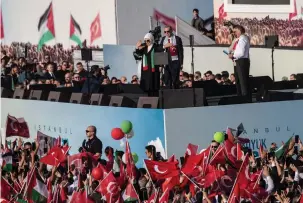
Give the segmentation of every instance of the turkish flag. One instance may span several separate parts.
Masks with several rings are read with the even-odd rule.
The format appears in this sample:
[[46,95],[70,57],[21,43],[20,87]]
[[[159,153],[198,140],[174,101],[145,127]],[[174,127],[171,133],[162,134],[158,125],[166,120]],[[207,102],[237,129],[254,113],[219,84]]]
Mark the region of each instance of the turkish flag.
[[167,188],[170,192],[171,189],[175,187],[175,186],[180,184],[180,178],[179,176],[175,176],[173,177],[168,178],[165,180],[166,181],[162,183],[162,191],[165,191]]
[[175,19],[168,16],[162,13],[155,9],[154,8],[153,18],[162,23],[163,25],[172,27],[173,30],[176,30],[176,26]]
[[6,131],[6,137],[17,136],[23,137],[25,138],[29,138],[30,136],[29,129],[27,124],[24,119],[25,118],[17,118],[9,115],[7,116]]
[[225,164],[226,162],[225,154],[224,150],[225,152],[223,145],[220,145],[214,154],[211,158],[209,162],[210,165]]
[[107,202],[110,202],[108,198],[110,198],[111,195],[115,195],[120,192],[120,188],[117,182],[115,177],[114,176],[112,171],[101,181],[99,181],[99,185],[96,190],[97,191],[101,193],[102,195],[106,196],[107,200]]
[[80,191],[78,192],[74,192],[72,195],[71,201],[69,202],[78,203],[94,203],[94,201],[89,198],[86,193],[86,191]]
[[240,203],[240,188],[239,184],[235,184],[235,185],[229,197],[228,202],[229,203]]
[[219,18],[220,20],[224,19],[227,15],[227,14],[224,9],[224,2],[219,8],[218,12],[219,14]]
[[40,162],[48,165],[57,166],[62,162],[65,161],[66,157],[65,156],[66,150],[62,148],[58,147],[54,147],[50,149],[50,150],[45,156],[40,159]]
[[161,162],[148,160],[144,160],[146,166],[148,170],[150,175],[153,180],[170,178],[171,177],[177,176],[179,175],[178,162]]
[[189,155],[196,155],[197,154],[198,146],[199,145],[196,145],[189,143],[186,150],[185,157],[185,158]]
[[249,157],[250,156],[246,155],[243,161],[241,168],[240,168],[236,182],[239,186],[240,184],[240,188],[245,188],[249,185],[251,181],[251,177],[249,169]]
[[168,162],[177,162],[177,160],[175,156],[176,155],[172,155],[167,161]]
[[118,183],[120,186],[120,187],[124,186],[125,182],[127,181],[127,177],[125,171],[124,165],[123,164],[121,160],[120,165],[120,176],[116,178]]
[[129,179],[133,181],[134,179],[135,181],[136,173],[136,168],[133,158],[131,151],[130,146],[128,141],[126,141],[125,155],[126,161],[126,173]]
[[169,201],[168,202],[169,198],[169,191],[167,188],[162,194],[160,198],[159,199],[159,203],[168,203]]
[[3,39],[4,37],[4,29],[3,22],[2,13],[2,9],[0,6],[0,39]]
[[[201,164],[203,160],[204,156],[204,153],[203,153],[196,155],[192,155],[188,156],[183,166],[182,167],[181,171],[187,175],[192,175],[192,172],[193,174],[195,168],[198,168]],[[203,169],[202,167],[201,172]]]
[[98,14],[92,23],[90,28],[91,36],[91,45],[93,44],[94,40],[95,40],[100,37],[102,36],[101,25],[100,21],[100,17],[99,12]]
[[157,202],[157,199],[159,192],[157,189],[149,198],[146,203],[153,203]]
[[2,198],[9,199],[11,194],[15,194],[17,192],[14,189],[2,175],[1,180],[1,188],[0,197]]
[[220,170],[214,170],[210,172],[205,175],[205,179],[204,186],[206,188],[210,187],[213,183],[219,179],[225,174],[224,171]]

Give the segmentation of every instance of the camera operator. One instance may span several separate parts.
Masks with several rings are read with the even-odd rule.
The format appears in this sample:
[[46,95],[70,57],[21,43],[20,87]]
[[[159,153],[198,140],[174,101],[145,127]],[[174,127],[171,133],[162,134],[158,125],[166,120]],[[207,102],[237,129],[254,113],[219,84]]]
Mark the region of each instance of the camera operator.
[[174,34],[172,29],[169,25],[164,28],[164,32],[165,36],[162,39],[160,45],[163,51],[167,52],[168,54],[168,66],[165,67],[164,72],[164,81],[165,85],[171,88],[178,88],[179,86],[179,75],[181,70],[183,66],[183,57],[184,59],[183,50],[183,46],[181,38],[175,35]]
[[135,59],[138,59],[140,56],[142,61],[141,66],[141,78],[140,85],[142,89],[146,92],[148,92],[150,96],[156,96],[160,87],[160,75],[159,66],[154,65],[154,53],[157,52],[161,51],[155,42],[153,34],[149,33],[147,33],[144,37],[144,42],[143,44],[141,40],[138,41],[136,45],[136,49],[134,53]]
[[99,91],[100,85],[101,85],[104,78],[105,77],[101,75],[100,69],[98,65],[93,65],[91,68],[90,74],[89,74],[87,79],[86,79],[82,88],[82,93],[98,93]]

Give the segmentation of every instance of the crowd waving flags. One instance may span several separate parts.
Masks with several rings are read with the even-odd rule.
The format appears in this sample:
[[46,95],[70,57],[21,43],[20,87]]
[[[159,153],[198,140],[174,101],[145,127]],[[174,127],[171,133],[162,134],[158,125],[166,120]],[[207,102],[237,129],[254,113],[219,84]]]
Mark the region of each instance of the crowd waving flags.
[[[1,146],[1,202],[54,203],[63,203],[74,202],[78,203],[103,202],[113,203],[132,202],[160,203],[177,202],[219,202],[236,203],[240,202],[265,203],[270,198],[274,197],[287,202],[302,202],[301,187],[303,176],[302,170],[303,162],[303,146],[298,136],[292,136],[279,148],[265,149],[260,143],[259,152],[259,157],[255,157],[254,153],[242,143],[244,138],[240,139],[243,129],[239,128],[235,131],[229,128],[224,132],[216,132],[213,140],[207,148],[199,151],[199,146],[189,143],[184,151],[184,157],[178,159],[174,154],[166,160],[156,156],[148,156],[144,161],[144,167],[138,168],[134,154],[131,150],[130,140],[134,135],[132,131],[132,125],[130,121],[123,121],[121,128],[114,128],[112,135],[113,140],[122,140],[126,142],[124,152],[116,150],[115,154],[111,146],[105,149],[106,160],[100,159],[92,153],[81,149],[79,153],[70,155],[69,151],[71,147],[61,141],[62,137],[53,138],[37,131],[39,139],[35,140],[36,148],[31,148],[28,142],[22,143],[23,134],[16,131],[13,136],[19,136],[19,139],[14,141],[11,146],[5,145]],[[42,141],[46,139],[50,141],[47,150],[38,150],[41,146],[38,140]],[[285,180],[284,184],[288,185],[287,190],[281,188],[277,181]],[[21,121],[9,115],[8,120]],[[45,153],[37,157],[39,151]],[[146,146],[147,154],[150,147]],[[291,193],[294,197],[289,197]],[[20,156],[16,155],[20,152]],[[293,185],[297,187],[289,187]]]

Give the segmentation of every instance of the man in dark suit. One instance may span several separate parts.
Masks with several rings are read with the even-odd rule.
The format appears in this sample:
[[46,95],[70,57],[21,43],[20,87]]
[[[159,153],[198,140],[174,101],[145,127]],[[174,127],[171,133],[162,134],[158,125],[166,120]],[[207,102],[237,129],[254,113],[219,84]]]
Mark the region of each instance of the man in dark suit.
[[56,80],[57,77],[55,73],[54,72],[54,67],[53,63],[49,63],[46,65],[47,71],[44,75],[44,78],[49,80],[54,79],[52,80]]
[[169,60],[168,64],[169,65],[165,67],[164,72],[164,82],[166,86],[173,88],[178,88],[179,86],[179,73],[183,66],[183,60],[184,56],[183,52],[183,46],[181,38],[175,35],[174,34],[172,29],[169,25],[164,28],[164,32],[165,36],[161,39],[160,46],[164,49],[162,50],[168,53]]

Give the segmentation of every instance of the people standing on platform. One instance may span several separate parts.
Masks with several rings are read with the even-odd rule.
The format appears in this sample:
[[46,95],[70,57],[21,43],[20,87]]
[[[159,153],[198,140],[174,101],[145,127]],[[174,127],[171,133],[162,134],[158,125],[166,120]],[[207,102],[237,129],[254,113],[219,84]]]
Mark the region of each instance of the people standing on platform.
[[249,79],[250,61],[249,56],[250,42],[249,37],[245,34],[245,30],[243,26],[238,25],[234,27],[234,31],[235,35],[238,39],[238,40],[235,44],[235,48],[234,52],[229,54],[229,58],[234,60],[236,62],[235,73],[236,82],[237,90],[237,94],[240,96],[245,96],[250,102],[251,98],[249,87]]
[[183,59],[184,59],[182,39],[174,34],[172,29],[169,25],[164,28],[164,32],[165,36],[161,39],[160,45],[163,49],[163,51],[167,52],[169,57],[168,64],[164,69],[164,82],[167,87],[173,88],[177,88],[180,86],[179,81],[179,74],[183,66]]
[[142,89],[146,92],[148,92],[150,96],[155,96],[157,95],[160,88],[160,74],[159,67],[154,64],[154,53],[157,52],[161,51],[157,45],[154,41],[154,37],[151,33],[147,33],[144,37],[144,44],[140,39],[137,43],[135,52],[138,56],[142,56],[141,71],[141,76],[140,85]]

